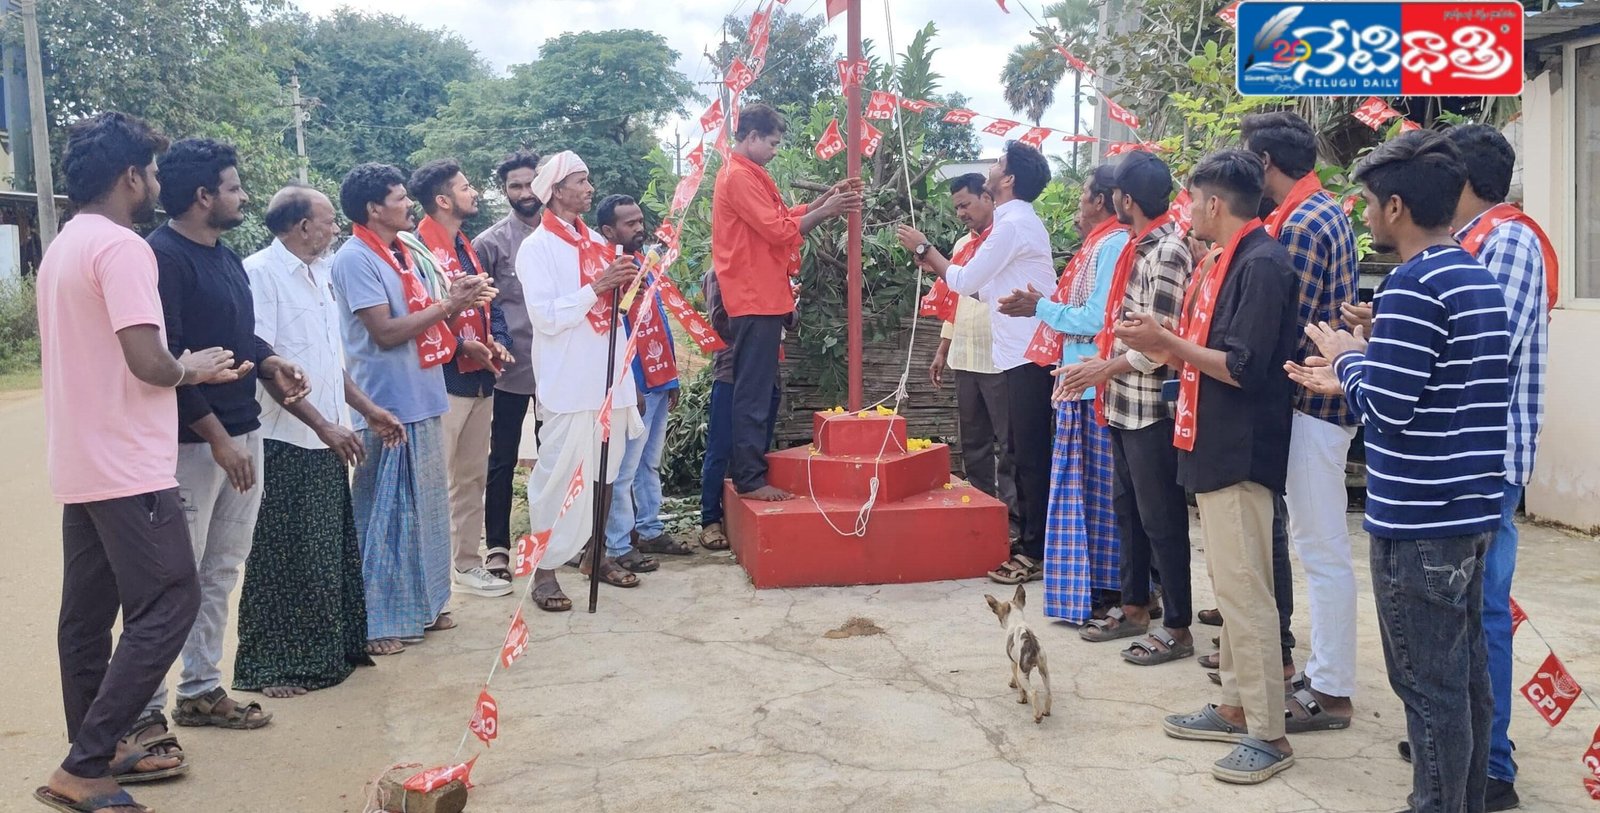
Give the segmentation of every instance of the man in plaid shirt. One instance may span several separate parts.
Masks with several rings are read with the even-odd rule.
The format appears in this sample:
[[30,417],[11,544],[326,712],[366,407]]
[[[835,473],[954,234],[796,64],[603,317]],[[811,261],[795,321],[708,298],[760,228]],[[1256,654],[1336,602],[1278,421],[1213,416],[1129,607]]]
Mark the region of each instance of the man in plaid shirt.
[[[1289,733],[1348,728],[1353,712],[1352,698],[1356,682],[1356,584],[1346,514],[1345,464],[1358,421],[1342,397],[1298,390],[1290,438],[1290,461],[1283,505],[1287,508],[1288,535],[1305,571],[1310,597],[1312,640],[1305,685],[1288,698]],[[1338,321],[1341,305],[1355,302],[1359,286],[1354,230],[1336,198],[1321,188],[1315,170],[1317,156],[1315,132],[1309,123],[1291,112],[1248,115],[1241,126],[1243,144],[1265,162],[1265,196],[1277,204],[1265,226],[1287,249],[1300,283],[1296,361],[1319,353],[1304,331],[1305,325]]]
[[1493,275],[1505,294],[1511,338],[1509,365],[1510,390],[1509,431],[1501,522],[1484,558],[1484,596],[1483,619],[1494,708],[1485,803],[1486,811],[1509,810],[1519,803],[1514,786],[1516,768],[1508,735],[1512,685],[1512,632],[1510,592],[1519,538],[1513,519],[1533,469],[1538,432],[1542,421],[1548,311],[1547,271],[1539,233],[1516,217],[1492,225],[1483,221],[1499,216],[1510,186],[1516,154],[1501,133],[1484,124],[1453,127],[1446,135],[1460,150],[1468,173],[1454,220],[1457,237]]

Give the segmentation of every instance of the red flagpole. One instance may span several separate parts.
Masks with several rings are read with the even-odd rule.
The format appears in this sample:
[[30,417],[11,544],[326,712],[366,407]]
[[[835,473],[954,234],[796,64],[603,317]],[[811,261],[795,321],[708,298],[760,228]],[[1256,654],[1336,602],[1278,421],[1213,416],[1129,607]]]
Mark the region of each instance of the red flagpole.
[[[858,212],[848,216],[847,261],[847,304],[848,404],[851,411],[861,410],[863,402],[862,371],[862,240],[863,226],[862,213]],[[847,123],[847,175],[852,178],[860,177],[862,168],[860,87],[858,83],[846,87]],[[848,59],[854,64],[862,60],[861,0],[848,0],[847,25]]]

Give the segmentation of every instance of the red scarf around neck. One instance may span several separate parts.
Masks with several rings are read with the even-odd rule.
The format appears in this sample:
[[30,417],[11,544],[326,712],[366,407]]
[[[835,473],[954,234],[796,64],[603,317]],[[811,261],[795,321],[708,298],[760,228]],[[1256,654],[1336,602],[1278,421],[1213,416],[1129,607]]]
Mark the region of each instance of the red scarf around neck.
[[[1067,264],[1050,299],[1054,303],[1068,304],[1071,291],[1084,271],[1089,270],[1096,260],[1101,244],[1115,232],[1127,228],[1113,216],[1096,225],[1086,236],[1079,250]],[[1050,366],[1062,361],[1061,354],[1065,340],[1064,334],[1040,322],[1025,353],[1025,358],[1041,366]]]
[[[936,279],[930,290],[920,301],[919,316],[936,316],[949,323],[954,323],[960,295],[948,286],[943,279]],[[992,230],[992,223],[990,227],[975,235],[950,259],[950,264],[963,266],[972,260],[984,241]]]
[[[1192,282],[1185,298],[1185,314],[1179,336],[1204,348],[1208,340],[1217,299],[1223,283],[1231,267],[1237,247],[1245,237],[1262,227],[1262,221],[1258,218],[1248,222],[1229,239],[1215,263],[1201,269]],[[1185,363],[1181,370],[1174,434],[1174,445],[1181,450],[1192,451],[1198,434],[1197,417],[1200,372],[1191,364]]]
[[[548,232],[577,249],[579,257],[580,284],[585,285],[591,284],[600,277],[615,256],[613,248],[602,241],[597,240],[580,217],[574,225],[557,217],[547,206],[542,215],[541,226]],[[597,334],[604,335],[610,330],[610,308],[618,292],[614,290],[599,297],[585,316]]]
[[[463,239],[472,267],[470,271],[461,267],[455,245],[456,234],[452,234],[431,216],[425,216],[419,224],[415,234],[429,248],[435,262],[441,270],[447,285],[469,273],[483,275],[483,270],[471,242]],[[449,321],[449,327],[453,335],[464,341],[476,341],[487,345],[491,336],[489,309],[473,307],[462,311]],[[460,372],[473,372],[483,369],[481,364],[463,355],[456,360]]]
[[[1170,209],[1152,220],[1136,234],[1130,234],[1130,239],[1119,254],[1106,304],[1105,325],[1095,338],[1100,360],[1110,360],[1115,343],[1114,326],[1121,321],[1121,312],[1130,279],[1138,258],[1137,247],[1148,236],[1162,226],[1173,222],[1174,216]],[[1096,389],[1095,405],[1097,422],[1103,426],[1107,423],[1105,408],[1105,385]]]
[[1313,171],[1307,173],[1295,182],[1283,200],[1269,215],[1264,225],[1269,235],[1277,239],[1291,215],[1306,201],[1316,193],[1325,191],[1318,175]]
[[1461,246],[1475,257],[1479,255],[1488,236],[1497,226],[1510,221],[1518,222],[1532,230],[1540,242],[1547,287],[1548,308],[1554,309],[1559,297],[1559,279],[1558,262],[1552,242],[1533,218],[1512,204],[1502,202],[1481,214],[1473,227],[1461,240]]
[[[409,252],[399,240],[386,247],[376,233],[364,225],[355,224],[351,233],[383,260],[400,278],[409,313],[418,313],[435,304],[417,275]],[[425,369],[443,364],[454,355],[457,341],[443,320],[431,325],[415,338],[421,368]],[[398,251],[399,259],[394,255]]]
[[[646,387],[653,390],[679,378],[670,332],[665,323],[665,312],[659,301],[659,295],[651,292],[659,289],[655,284],[655,272],[648,272],[641,285],[642,289],[632,303],[629,314],[629,324],[633,332]],[[640,268],[645,267],[645,256],[636,252],[633,256]]]

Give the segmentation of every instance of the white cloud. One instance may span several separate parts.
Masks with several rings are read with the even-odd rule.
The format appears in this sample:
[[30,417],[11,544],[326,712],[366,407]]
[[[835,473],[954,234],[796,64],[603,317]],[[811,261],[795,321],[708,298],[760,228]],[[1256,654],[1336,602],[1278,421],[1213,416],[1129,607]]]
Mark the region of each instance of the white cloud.
[[[720,24],[730,10],[747,17],[761,0],[499,0],[388,0],[381,9],[431,28],[447,27],[466,39],[495,70],[534,60],[542,43],[563,33],[631,28],[650,30],[663,36],[680,55],[678,68],[695,83],[717,80],[704,53],[721,41]],[[1001,93],[999,74],[1010,49],[1029,40],[1032,21],[1018,9],[1009,15],[987,0],[954,3],[935,0],[892,0],[895,45],[903,51],[917,31],[931,20],[938,28],[934,69],[943,76],[942,90],[967,95],[974,110],[987,115],[1012,117]],[[879,53],[886,53],[889,38],[884,4],[862,0],[863,36],[877,43]],[[1072,127],[1070,106],[1062,102],[1046,115],[1043,125],[1068,132]],[[301,10],[320,17],[348,3],[343,0],[294,0]],[[822,14],[823,0],[788,0],[790,13]],[[828,25],[842,53],[845,43],[845,18],[841,15]],[[1001,138],[980,133],[980,142],[987,151],[1001,147]],[[1084,130],[1092,119],[1092,109],[1084,108]],[[1051,152],[1066,152],[1069,148],[1059,144]],[[1064,96],[1070,95],[1070,85],[1064,83]]]

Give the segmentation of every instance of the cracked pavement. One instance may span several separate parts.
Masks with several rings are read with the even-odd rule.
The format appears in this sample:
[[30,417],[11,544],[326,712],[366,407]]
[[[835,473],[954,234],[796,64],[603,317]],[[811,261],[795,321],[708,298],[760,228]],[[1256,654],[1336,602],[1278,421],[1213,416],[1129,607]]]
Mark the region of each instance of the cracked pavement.
[[[1361,663],[1356,721],[1348,731],[1296,736],[1297,765],[1260,787],[1217,783],[1208,771],[1227,746],[1167,739],[1160,718],[1214,700],[1213,687],[1192,661],[1153,667],[1126,665],[1113,644],[1087,644],[1069,627],[1042,619],[1042,583],[1030,584],[1027,612],[1053,667],[1054,713],[1038,726],[1010,688],[1002,631],[981,596],[1011,592],[987,581],[755,591],[728,554],[670,557],[634,591],[603,587],[598,615],[584,614],[587,585],[570,569],[560,575],[580,611],[558,615],[525,610],[532,634],[527,657],[493,678],[502,731],[490,750],[469,739],[466,755],[480,752],[469,811],[982,811],[1382,813],[1401,809],[1411,774],[1393,750],[1403,734],[1402,710],[1386,682],[1366,566],[1367,537],[1356,533]],[[458,597],[453,606],[460,627],[355,673],[343,686],[291,700],[263,700],[276,720],[258,732],[179,729],[194,769],[181,780],[132,787],[140,801],[164,812],[361,811],[365,782],[393,763],[444,763],[454,752],[515,607],[514,600]],[[0,739],[10,767],[0,778],[0,810],[30,810],[29,796],[65,750],[53,642],[60,570],[59,515],[44,489],[41,468],[0,472],[9,501],[0,585],[20,620],[0,632],[10,686],[0,706]],[[1600,547],[1594,539],[1526,525],[1516,597],[1579,680],[1600,689]],[[1523,811],[1600,810],[1583,792],[1581,759],[1600,714],[1581,698],[1564,724],[1552,730],[1515,696],[1512,734],[1517,743]],[[8,448],[41,448],[37,404],[0,401],[0,438]],[[1516,642],[1519,684],[1546,653],[1526,626]],[[885,634],[832,639],[822,637],[854,615],[873,620]],[[1196,524],[1196,609],[1213,606]],[[1309,620],[1298,572],[1297,662],[1305,663]],[[1216,630],[1196,626],[1202,653]]]

